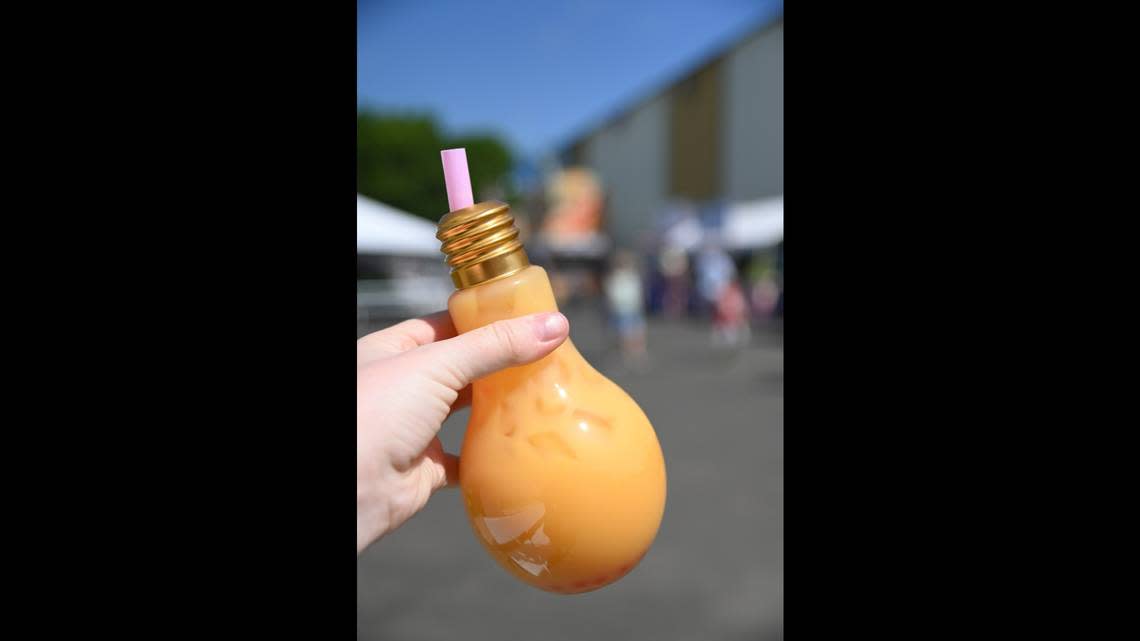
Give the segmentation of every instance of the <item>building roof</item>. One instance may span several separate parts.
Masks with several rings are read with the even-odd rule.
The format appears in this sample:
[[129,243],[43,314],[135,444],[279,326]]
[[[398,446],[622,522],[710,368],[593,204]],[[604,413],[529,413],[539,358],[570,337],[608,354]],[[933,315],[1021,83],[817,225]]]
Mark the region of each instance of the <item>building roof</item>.
[[603,129],[619,121],[634,111],[689,79],[708,66],[724,58],[752,38],[782,23],[783,17],[782,2],[780,8],[772,15],[766,16],[738,35],[716,45],[711,52],[697,58],[695,63],[651,91],[638,95],[622,106],[583,128],[558,147],[558,155],[562,156],[573,147]]

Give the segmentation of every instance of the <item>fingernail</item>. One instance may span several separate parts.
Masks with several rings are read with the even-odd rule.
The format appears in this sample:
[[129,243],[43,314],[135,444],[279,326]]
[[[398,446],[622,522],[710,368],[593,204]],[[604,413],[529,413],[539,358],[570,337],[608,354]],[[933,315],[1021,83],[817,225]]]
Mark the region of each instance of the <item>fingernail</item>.
[[561,337],[567,332],[568,326],[568,321],[561,313],[555,312],[538,316],[534,324],[536,337],[543,342],[551,340]]

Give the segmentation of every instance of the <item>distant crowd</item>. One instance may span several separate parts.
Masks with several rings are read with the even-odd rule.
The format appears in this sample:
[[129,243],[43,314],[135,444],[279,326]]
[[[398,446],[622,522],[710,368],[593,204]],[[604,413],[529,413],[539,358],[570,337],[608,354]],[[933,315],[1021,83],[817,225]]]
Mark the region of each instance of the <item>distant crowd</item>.
[[613,255],[603,285],[613,326],[619,337],[623,354],[630,365],[637,365],[644,360],[647,349],[644,317],[651,315],[669,318],[696,318],[708,321],[714,346],[736,347],[748,343],[754,326],[781,323],[783,310],[782,245],[772,249],[734,256],[711,242],[690,253],[675,247],[664,246],[660,251],[641,260],[628,251],[619,251]]

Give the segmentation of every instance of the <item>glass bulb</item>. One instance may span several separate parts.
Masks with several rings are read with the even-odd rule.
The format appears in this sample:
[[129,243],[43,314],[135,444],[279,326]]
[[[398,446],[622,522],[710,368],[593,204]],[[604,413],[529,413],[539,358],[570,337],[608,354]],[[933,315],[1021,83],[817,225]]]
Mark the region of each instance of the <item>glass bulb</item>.
[[[469,423],[460,456],[460,483],[469,519],[481,543],[506,570],[532,586],[559,594],[591,591],[620,579],[637,564],[653,542],[663,514],[666,492],[664,460],[655,432],[642,410],[622,389],[593,369],[568,338],[558,349],[535,363],[505,370],[475,382]],[[539,266],[524,266],[515,272],[458,290],[449,299],[449,311],[456,329],[462,333],[498,320],[558,309],[545,271]]]

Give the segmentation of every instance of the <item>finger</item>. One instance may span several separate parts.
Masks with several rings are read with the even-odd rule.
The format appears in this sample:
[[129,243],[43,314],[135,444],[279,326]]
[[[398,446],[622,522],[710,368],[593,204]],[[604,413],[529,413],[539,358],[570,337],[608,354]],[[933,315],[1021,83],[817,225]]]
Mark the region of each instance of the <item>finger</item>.
[[472,389],[470,385],[459,391],[458,395],[455,401],[451,404],[450,409],[449,416],[460,410],[469,406],[472,401]]
[[479,378],[506,368],[525,364],[538,360],[553,351],[567,338],[569,329],[566,317],[557,312],[546,312],[508,320],[498,321],[456,337],[426,345],[408,354],[438,382],[458,392]]
[[424,463],[428,466],[427,471],[432,492],[447,487],[453,487],[459,485],[459,457],[453,454],[444,452],[437,437],[425,452],[425,459]]
[[357,346],[358,366],[408,351],[417,347],[456,336],[456,331],[448,312],[444,310],[424,317],[406,320],[393,326],[370,334],[358,340]]

